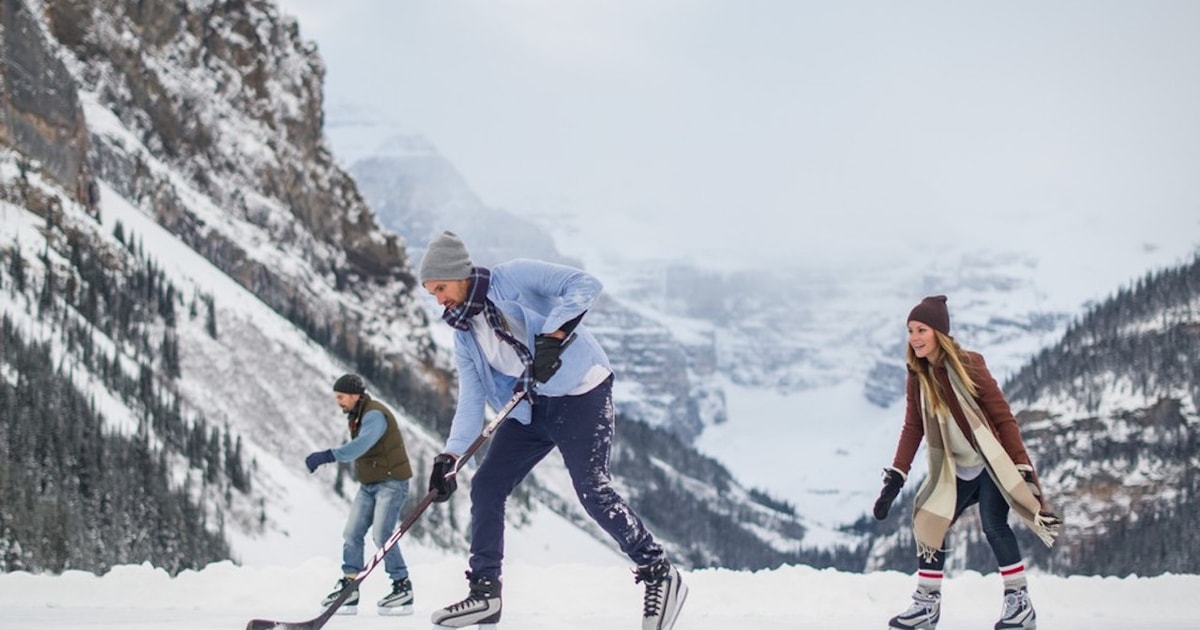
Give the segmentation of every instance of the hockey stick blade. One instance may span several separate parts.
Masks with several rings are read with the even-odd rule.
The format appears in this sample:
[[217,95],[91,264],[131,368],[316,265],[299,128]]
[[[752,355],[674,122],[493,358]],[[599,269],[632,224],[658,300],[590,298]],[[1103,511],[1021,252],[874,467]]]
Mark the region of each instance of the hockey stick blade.
[[247,630],[271,630],[275,629],[282,630],[315,630],[320,627],[317,626],[314,620],[303,622],[283,622],[258,619],[254,619],[249,622],[247,626]]
[[[298,622],[287,622],[259,619],[253,619],[246,625],[246,630],[320,630],[343,604],[358,588],[361,583],[374,568],[383,561],[384,556],[415,523],[427,508],[434,502],[437,492],[431,489],[417,504],[408,518],[401,523],[377,552],[366,564],[356,577],[344,586],[335,600],[318,616],[310,620]],[[515,394],[490,422],[486,423],[480,434],[464,452],[452,474],[457,474],[458,470],[484,444],[499,425],[516,407],[526,396],[525,391]]]

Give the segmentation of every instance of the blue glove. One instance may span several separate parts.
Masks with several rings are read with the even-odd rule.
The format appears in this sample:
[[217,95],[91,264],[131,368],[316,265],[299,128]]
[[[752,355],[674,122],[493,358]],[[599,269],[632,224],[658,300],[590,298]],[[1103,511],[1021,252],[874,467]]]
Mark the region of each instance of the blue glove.
[[335,458],[331,450],[324,450],[311,453],[305,459],[305,463],[310,473],[313,473],[319,466],[334,462]]

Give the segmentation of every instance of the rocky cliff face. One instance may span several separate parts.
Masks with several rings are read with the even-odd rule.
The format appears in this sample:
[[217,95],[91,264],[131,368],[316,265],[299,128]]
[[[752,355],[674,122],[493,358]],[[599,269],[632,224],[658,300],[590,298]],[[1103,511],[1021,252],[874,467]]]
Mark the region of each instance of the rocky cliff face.
[[[103,446],[90,446],[87,440],[61,441],[64,462],[132,452],[156,462],[158,473],[141,475],[129,496],[161,496],[140,501],[147,511],[196,514],[196,555],[177,545],[160,557],[135,541],[163,523],[148,517],[124,534],[98,526],[95,537],[64,526],[50,545],[65,557],[31,557],[29,566],[102,566],[145,558],[177,569],[229,555],[227,532],[240,537],[269,536],[286,527],[288,475],[313,442],[337,443],[326,422],[328,379],[347,368],[367,374],[381,396],[402,402],[418,433],[447,415],[453,380],[435,353],[400,239],[379,227],[348,174],[335,166],[322,134],[321,65],[312,47],[300,40],[297,26],[266,2],[71,2],[5,0],[0,3],[0,250],[7,353],[0,365],[7,401],[30,400],[32,379],[72,404],[94,405],[76,414],[80,431],[103,432]],[[73,510],[63,523],[118,522],[134,514],[112,514],[117,504],[88,502],[86,479],[56,497]],[[4,416],[5,449],[20,436],[39,424],[39,413],[62,414],[49,405]],[[30,519],[0,523],[0,539],[18,545],[40,515],[32,510]],[[76,474],[47,468],[27,472],[0,490]],[[75,538],[109,540],[105,550],[72,556],[62,541]],[[54,356],[48,368],[34,372],[28,357]],[[426,460],[427,436],[413,439],[414,456]],[[207,440],[210,464],[197,464],[198,442]],[[229,464],[250,466],[225,479],[218,471]],[[257,456],[228,456],[243,441]],[[96,396],[108,402],[101,414],[94,408]]]
[[94,208],[96,191],[87,161],[89,138],[73,77],[51,48],[41,23],[26,5],[18,0],[4,0],[0,5],[0,64],[4,65],[0,77],[0,143],[17,148],[78,200],[90,208]]
[[1200,572],[1200,537],[1192,526],[1200,516],[1200,357],[1200,256],[1186,263],[1149,274],[1092,309],[1053,346],[1040,353],[1005,386],[1022,410],[1023,429],[1053,506],[1067,516],[1067,533],[1058,550],[1043,553],[1047,565],[1064,571],[1122,575]]
[[[271,2],[81,2],[49,0],[41,4],[50,31],[83,94],[83,106],[94,119],[90,168],[123,196],[154,210],[156,220],[269,304],[317,337],[339,340],[347,357],[385,343],[403,348],[391,361],[428,363],[431,345],[422,334],[403,242],[379,227],[348,174],[335,166],[322,133],[322,65],[312,46],[301,40],[296,22],[281,17]],[[268,243],[298,254],[307,266],[301,269],[283,267],[262,247]],[[220,222],[188,202],[198,195],[208,199]],[[233,230],[222,227],[227,216],[236,222]],[[401,332],[395,321],[412,323]]]

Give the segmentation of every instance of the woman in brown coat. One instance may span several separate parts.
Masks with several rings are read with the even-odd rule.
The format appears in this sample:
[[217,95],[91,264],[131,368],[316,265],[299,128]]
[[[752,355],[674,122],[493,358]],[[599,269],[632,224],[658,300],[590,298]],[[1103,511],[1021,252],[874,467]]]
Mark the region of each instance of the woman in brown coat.
[[978,503],[983,532],[995,555],[1004,585],[1004,608],[995,630],[1035,630],[1037,617],[1029,599],[1025,571],[1018,543],[1007,519],[1011,508],[1049,546],[1057,535],[1062,520],[1046,509],[1041,489],[1012,412],[980,354],[965,350],[949,335],[950,325],[945,296],[930,296],[921,301],[908,315],[908,368],[906,416],[892,466],[884,470],[884,486],[875,507],[875,518],[884,519],[906,478],[918,448],[924,440],[928,458],[928,475],[917,492],[912,517],[919,561],[918,582],[911,608],[890,620],[889,627],[910,630],[934,630],[940,618],[940,592],[945,558],[944,535],[967,507]]

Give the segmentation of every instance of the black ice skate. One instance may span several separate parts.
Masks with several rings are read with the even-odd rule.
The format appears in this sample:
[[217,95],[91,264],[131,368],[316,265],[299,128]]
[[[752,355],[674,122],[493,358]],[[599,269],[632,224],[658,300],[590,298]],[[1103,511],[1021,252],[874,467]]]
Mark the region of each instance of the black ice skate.
[[502,607],[501,594],[501,581],[497,578],[477,578],[468,573],[470,592],[466,599],[434,612],[431,618],[435,628],[459,628],[476,625],[482,630],[494,630],[500,619]]
[[[334,613],[340,615],[352,615],[357,613],[357,605],[359,601],[359,593],[357,589],[343,602],[343,605]],[[348,576],[340,579],[337,584],[334,590],[323,599],[321,603],[322,607],[328,607],[337,599],[346,585],[354,581],[353,577]]]
[[687,596],[687,587],[683,583],[679,572],[667,560],[663,559],[649,565],[639,567],[635,572],[635,582],[645,583],[642,630],[671,630]]
[[382,598],[377,603],[379,615],[409,615],[413,613],[413,604],[414,600],[411,581],[407,578],[392,581],[392,589],[390,593]]

